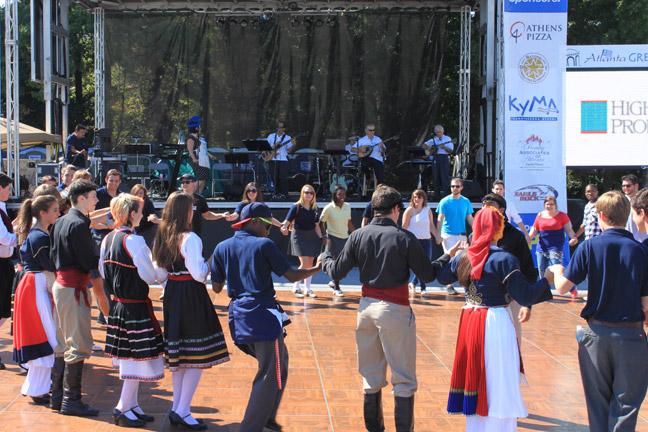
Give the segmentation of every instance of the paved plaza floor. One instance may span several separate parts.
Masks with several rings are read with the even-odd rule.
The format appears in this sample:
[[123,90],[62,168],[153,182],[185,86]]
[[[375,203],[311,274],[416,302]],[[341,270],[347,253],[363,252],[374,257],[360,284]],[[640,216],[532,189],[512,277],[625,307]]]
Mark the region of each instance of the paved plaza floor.
[[[278,418],[286,431],[343,431],[358,432],[363,430],[361,380],[357,372],[354,332],[359,292],[350,292],[342,299],[332,298],[330,291],[321,286],[316,299],[295,299],[290,292],[280,291],[277,297],[292,319],[287,340],[290,356],[290,369],[287,388]],[[520,431],[588,431],[587,419],[576,354],[575,326],[583,323],[578,315],[584,303],[561,298],[534,307],[531,321],[523,326],[522,352],[529,384],[523,391],[530,415],[518,422]],[[457,325],[462,301],[461,296],[449,297],[437,291],[423,298],[416,297],[412,304],[417,318],[418,350],[417,362],[419,389],[416,395],[416,432],[459,431],[464,428],[465,417],[446,415],[445,407],[453,359]],[[55,414],[43,407],[32,405],[29,399],[18,394],[23,378],[11,360],[11,342],[6,323],[0,334],[0,354],[8,369],[0,373],[2,385],[0,396],[0,431],[93,431],[121,430],[112,424],[111,412],[119,397],[121,383],[108,358],[99,352],[87,362],[84,377],[85,400],[101,410],[100,418],[82,419]],[[255,368],[255,361],[233,347],[227,331],[232,361],[206,371],[194,399],[194,415],[205,420],[211,431],[236,431],[244,412]],[[173,429],[166,418],[171,398],[171,376],[168,372],[163,382],[141,385],[140,404],[147,413],[155,415],[156,421],[148,425],[148,430],[165,431]],[[383,394],[387,431],[394,431],[392,388],[387,387]],[[222,325],[227,329],[226,294],[211,294]],[[158,301],[159,289],[153,289],[151,294],[158,317],[162,318],[162,303]],[[643,411],[636,430],[648,432],[648,413]],[[93,323],[95,341],[103,345],[105,331]]]

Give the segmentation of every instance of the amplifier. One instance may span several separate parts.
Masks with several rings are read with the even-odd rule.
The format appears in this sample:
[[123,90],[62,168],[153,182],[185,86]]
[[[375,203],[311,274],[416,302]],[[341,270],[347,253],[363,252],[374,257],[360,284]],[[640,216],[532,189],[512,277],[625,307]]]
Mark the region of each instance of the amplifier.
[[40,163],[36,165],[36,174],[39,181],[43,177],[49,175],[53,176],[54,178],[59,179],[60,177],[60,165],[57,163]]

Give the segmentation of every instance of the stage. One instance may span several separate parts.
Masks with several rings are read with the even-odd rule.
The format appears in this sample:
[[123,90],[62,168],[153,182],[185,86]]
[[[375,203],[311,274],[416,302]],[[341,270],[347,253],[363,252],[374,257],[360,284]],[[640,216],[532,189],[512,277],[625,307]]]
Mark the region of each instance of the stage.
[[[333,299],[328,288],[315,299],[298,300],[286,292],[278,292],[278,299],[292,319],[286,340],[290,354],[290,370],[285,394],[277,419],[287,432],[362,431],[362,404],[361,379],[357,372],[354,332],[359,294],[352,293],[341,299]],[[585,325],[578,315],[584,303],[560,298],[534,307],[531,321],[523,326],[522,353],[530,385],[522,389],[530,416],[519,421],[519,431],[588,432],[586,410],[577,359],[577,347],[574,335],[576,325]],[[417,369],[419,387],[416,397],[416,430],[424,432],[440,431],[447,432],[465,430],[465,417],[446,415],[445,410],[462,296],[448,297],[439,293],[413,300],[412,306],[416,315],[418,340]],[[10,432],[31,431],[41,427],[52,432],[76,430],[117,431],[110,414],[119,397],[121,383],[108,358],[99,352],[87,362],[84,378],[85,401],[100,409],[99,419],[85,419],[58,415],[43,407],[31,405],[28,399],[19,395],[23,377],[17,374],[18,369],[11,361],[11,342],[6,324],[0,333],[3,345],[0,354],[8,369],[0,372],[4,386],[0,401],[3,420],[0,430]],[[226,330],[232,361],[206,371],[194,399],[194,412],[208,424],[211,431],[236,431],[243,415],[252,379],[256,370],[255,361],[234,348]],[[161,383],[142,384],[139,401],[144,410],[157,417],[148,430],[173,431],[165,417],[171,403],[171,376],[168,372]],[[390,385],[383,393],[386,428],[393,432],[393,399]],[[227,328],[226,296],[212,294],[221,324]],[[162,320],[162,305],[158,299],[159,289],[152,289],[151,296],[158,318]],[[96,343],[103,345],[105,331],[93,322],[93,335]],[[643,408],[636,431],[648,432],[648,419]]]

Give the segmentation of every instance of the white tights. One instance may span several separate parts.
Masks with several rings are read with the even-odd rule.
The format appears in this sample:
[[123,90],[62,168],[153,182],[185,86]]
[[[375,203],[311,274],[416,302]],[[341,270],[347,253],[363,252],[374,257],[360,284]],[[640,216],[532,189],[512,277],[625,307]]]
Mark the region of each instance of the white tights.
[[172,373],[173,391],[173,401],[172,410],[188,424],[197,424],[198,422],[191,415],[190,406],[191,408],[191,402],[203,373],[202,369],[181,369]]
[[[116,407],[116,409],[122,412],[125,416],[131,420],[135,420],[138,418],[130,411],[138,405],[138,397],[139,381],[133,380],[124,380],[123,383],[120,399]],[[136,411],[141,412],[141,409]]]

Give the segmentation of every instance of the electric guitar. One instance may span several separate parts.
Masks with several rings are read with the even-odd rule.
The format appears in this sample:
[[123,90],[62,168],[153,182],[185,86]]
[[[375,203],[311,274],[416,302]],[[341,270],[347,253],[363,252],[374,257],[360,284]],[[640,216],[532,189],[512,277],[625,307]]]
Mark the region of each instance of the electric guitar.
[[[391,141],[397,140],[401,137],[399,135],[395,135],[389,138],[378,142],[374,144],[370,144],[364,145],[357,147],[357,154],[360,159],[366,158],[372,154],[373,149],[381,144],[385,144]],[[381,151],[382,154],[382,148]]]
[[292,142],[295,147],[297,144],[297,139],[306,135],[305,132],[292,137],[289,141],[283,142],[283,136],[281,142],[275,145],[273,149],[268,151],[264,151],[261,153],[261,157],[265,162],[269,162],[277,155],[278,151],[281,147],[286,146],[287,144]]
[[[429,144],[423,143],[422,146],[425,152],[425,155],[428,156],[435,155],[438,151],[438,147],[442,145],[453,144],[456,142],[452,140],[447,142],[439,143],[435,143]],[[451,151],[450,153],[449,151],[449,156],[453,154],[454,152],[455,151]]]

